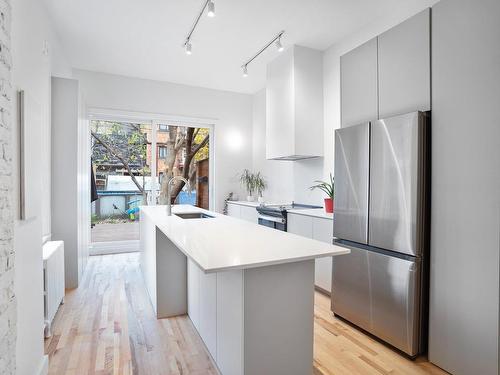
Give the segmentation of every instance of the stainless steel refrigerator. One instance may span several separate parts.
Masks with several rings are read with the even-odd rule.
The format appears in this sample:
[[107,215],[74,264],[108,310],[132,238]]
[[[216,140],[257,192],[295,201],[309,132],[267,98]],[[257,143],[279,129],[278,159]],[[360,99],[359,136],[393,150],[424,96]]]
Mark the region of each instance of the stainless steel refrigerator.
[[430,189],[430,113],[415,112],[335,130],[335,183],[334,242],[340,243],[351,248],[351,254],[333,259],[332,286],[332,309],[335,314],[353,323],[383,340],[410,356],[414,357],[426,350],[427,332],[428,268]]

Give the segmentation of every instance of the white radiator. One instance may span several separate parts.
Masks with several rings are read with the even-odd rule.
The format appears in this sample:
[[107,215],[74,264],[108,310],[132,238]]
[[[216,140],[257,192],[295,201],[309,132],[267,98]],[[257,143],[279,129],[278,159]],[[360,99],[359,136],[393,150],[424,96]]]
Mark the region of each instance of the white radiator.
[[44,308],[45,330],[45,337],[51,337],[51,325],[60,304],[64,303],[65,287],[64,241],[48,241],[43,246],[43,258],[44,280]]

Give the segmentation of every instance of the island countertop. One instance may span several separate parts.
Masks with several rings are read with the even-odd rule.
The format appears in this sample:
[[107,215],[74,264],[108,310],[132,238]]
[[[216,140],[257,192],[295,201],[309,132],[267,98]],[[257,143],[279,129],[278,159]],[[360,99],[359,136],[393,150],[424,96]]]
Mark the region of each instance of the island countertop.
[[[278,264],[289,263],[324,257],[348,254],[350,250],[341,246],[329,244],[269,228],[188,205],[173,205],[171,217],[166,214],[166,206],[140,206],[141,214],[145,214],[186,256],[192,260],[206,273],[218,272],[228,270],[252,268]],[[177,213],[190,213],[201,212],[214,217],[201,219],[184,219],[175,215]]]

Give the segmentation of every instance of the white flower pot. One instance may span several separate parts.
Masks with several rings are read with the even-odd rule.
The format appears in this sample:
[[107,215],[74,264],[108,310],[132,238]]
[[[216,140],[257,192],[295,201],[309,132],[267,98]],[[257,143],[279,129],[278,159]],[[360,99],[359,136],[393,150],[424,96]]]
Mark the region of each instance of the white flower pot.
[[261,204],[265,202],[265,199],[261,196],[258,197],[258,202]]
[[252,202],[254,201],[254,197],[250,195],[248,196],[247,197],[247,201]]

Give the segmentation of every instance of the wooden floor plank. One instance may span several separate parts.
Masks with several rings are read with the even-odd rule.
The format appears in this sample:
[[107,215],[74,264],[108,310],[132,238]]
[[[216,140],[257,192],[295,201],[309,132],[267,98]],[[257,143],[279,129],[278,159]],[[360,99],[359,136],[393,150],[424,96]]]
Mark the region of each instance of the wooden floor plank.
[[[79,288],[67,291],[64,305],[60,307],[53,324],[53,336],[45,341],[45,349],[49,357],[49,374],[63,375],[76,374],[109,375],[113,374],[126,375],[216,375],[218,372],[207,350],[187,316],[156,320],[145,288],[139,266],[139,257],[137,253],[126,253],[91,257]],[[447,373],[430,363],[423,357],[411,361],[347,323],[335,318],[330,310],[330,300],[326,295],[315,293],[314,340],[314,375],[399,375],[442,375]]]

